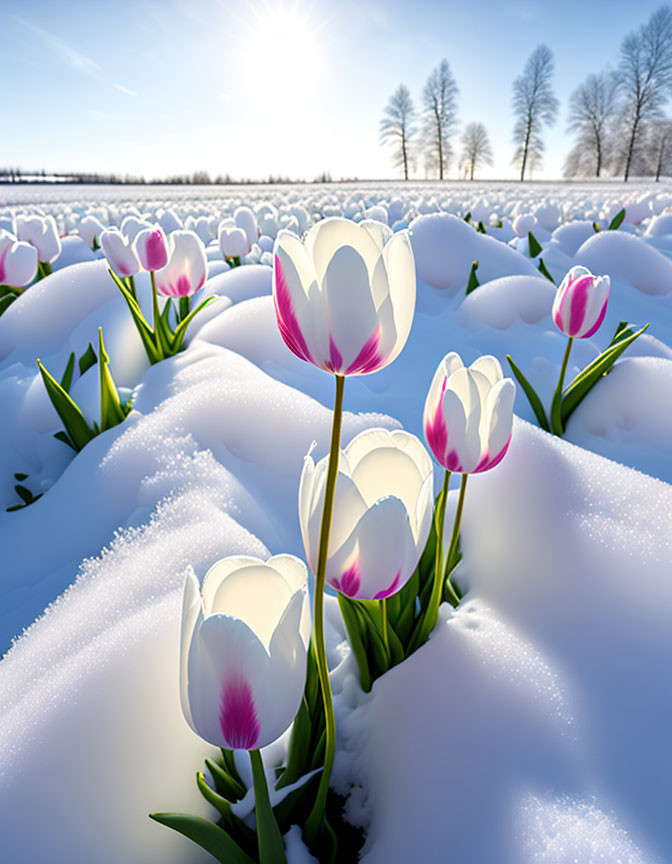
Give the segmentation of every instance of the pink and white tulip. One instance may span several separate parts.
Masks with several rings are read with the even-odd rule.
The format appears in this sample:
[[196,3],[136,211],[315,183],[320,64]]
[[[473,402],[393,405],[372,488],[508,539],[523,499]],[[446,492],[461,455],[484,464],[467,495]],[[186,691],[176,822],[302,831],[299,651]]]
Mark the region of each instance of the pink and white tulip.
[[567,273],[557,291],[552,310],[552,316],[555,324],[566,335],[573,338],[588,338],[596,332],[604,320],[610,291],[610,279],[608,275],[595,276],[585,267],[575,266]]
[[177,230],[167,236],[168,261],[164,267],[155,272],[156,285],[159,292],[165,296],[178,297],[186,297],[195,294],[204,284],[207,271],[207,262],[205,248],[199,237],[193,231]]
[[37,216],[17,217],[17,235],[19,240],[30,243],[37,249],[39,262],[51,263],[59,257],[62,247],[55,220],[52,216],[43,217]]
[[[326,581],[332,587],[349,597],[357,599],[382,599],[399,591],[411,576],[423,551],[430,529],[433,509],[432,462],[428,452],[416,437],[404,431],[370,429],[358,434],[340,454],[328,551]],[[305,459],[299,489],[299,515],[306,557],[311,569],[316,570],[328,464],[328,456],[315,464],[309,452]]]
[[99,219],[93,216],[86,216],[79,223],[78,231],[81,237],[89,247],[94,248],[97,240],[105,229],[105,227]]
[[140,263],[132,245],[132,241],[117,228],[113,227],[103,230],[99,238],[100,245],[111,269],[121,278],[136,275],[140,269]]
[[22,288],[31,283],[37,274],[38,264],[38,250],[30,243],[18,241],[12,234],[0,230],[0,284],[16,288]]
[[186,721],[196,733],[211,744],[230,749],[259,749],[271,743],[286,731],[298,711],[305,686],[306,658],[311,628],[306,567],[299,559],[289,555],[276,555],[265,562],[255,557],[230,557],[217,562],[206,574],[201,591],[192,570],[187,576],[183,599],[180,662],[180,691],[182,708]]
[[156,227],[150,227],[141,230],[135,237],[134,246],[135,252],[143,269],[147,271],[157,271],[165,267],[168,261],[168,252],[167,239],[163,229]]
[[275,243],[273,293],[278,324],[283,340],[294,354],[326,371],[342,376],[368,374],[385,367],[396,358],[406,343],[413,321],[416,293],[415,263],[407,232],[399,232],[386,242],[384,233],[369,223],[358,224],[344,218],[327,218],[309,229],[303,242],[293,233],[281,230]]
[[493,468],[503,459],[511,440],[515,391],[515,385],[511,378],[504,378],[499,362],[492,356],[482,356],[466,369],[458,353],[451,352],[440,362],[429,390],[424,408],[423,423],[426,439],[436,459],[446,470],[465,474],[482,472]]

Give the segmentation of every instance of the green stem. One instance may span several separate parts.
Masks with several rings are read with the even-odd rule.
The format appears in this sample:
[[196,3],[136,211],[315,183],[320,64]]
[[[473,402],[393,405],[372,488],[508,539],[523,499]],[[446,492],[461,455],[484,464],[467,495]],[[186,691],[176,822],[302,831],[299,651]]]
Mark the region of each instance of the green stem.
[[262,758],[259,749],[249,750],[253,778],[255,801],[255,811],[259,857],[260,864],[286,864],[285,852],[281,834],[271,806]]
[[[456,552],[459,539],[460,527],[468,478],[469,474],[463,473],[462,475],[458,502],[447,559],[446,559],[449,564]],[[449,594],[449,602],[456,608],[459,604],[459,600],[450,580],[450,574],[447,575],[446,582],[446,588]]]
[[382,633],[383,641],[388,657],[391,657],[389,645],[388,628],[388,620],[387,599],[383,598],[381,601]]
[[137,303],[137,293],[135,285],[134,276],[130,275],[128,278],[129,291]]
[[435,515],[436,548],[435,555],[435,574],[429,601],[419,633],[418,643],[413,648],[418,647],[426,641],[436,623],[443,590],[443,576],[444,572],[443,559],[443,540],[446,504],[451,472],[445,469],[442,488],[439,498],[438,505]]
[[336,374],[336,391],[333,415],[331,442],[321,525],[314,598],[314,641],[318,671],[325,712],[325,756],[324,765],[315,801],[305,824],[305,836],[309,846],[314,848],[322,831],[328,790],[333,766],[335,751],[335,724],[332,693],[330,684],[324,635],[324,596],[329,539],[333,510],[334,497],[340,451],[340,441],[344,386],[345,378]]
[[42,262],[42,268],[45,276],[51,275],[53,273],[53,269],[51,263],[49,262]]
[[180,297],[179,302],[179,318],[178,323],[184,320],[190,313],[191,299],[188,295],[185,297]]
[[150,270],[150,276],[152,295],[153,323],[152,321],[154,341],[161,359],[165,359],[168,355],[162,336],[160,314],[158,303],[158,295],[155,278],[155,272]]
[[551,429],[554,434],[561,437],[564,431],[561,414],[564,381],[574,337],[569,336],[563,359],[558,382],[553,397],[551,405]]

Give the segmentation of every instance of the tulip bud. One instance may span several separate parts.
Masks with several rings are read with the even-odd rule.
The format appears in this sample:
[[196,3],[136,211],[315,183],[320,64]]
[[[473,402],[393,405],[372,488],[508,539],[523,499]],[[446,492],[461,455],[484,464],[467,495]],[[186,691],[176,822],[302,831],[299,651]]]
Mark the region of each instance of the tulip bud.
[[219,244],[224,258],[233,258],[245,256],[250,252],[250,245],[245,231],[240,228],[232,228],[225,226],[221,226],[218,235]]
[[593,335],[601,325],[605,316],[610,290],[610,279],[608,275],[595,276],[585,267],[575,266],[568,272],[557,290],[552,310],[552,317],[557,327],[566,335],[575,338],[587,338]]
[[259,235],[257,221],[253,211],[248,207],[242,206],[237,208],[234,214],[235,226],[241,229],[245,232],[249,246],[256,242]]
[[414,258],[407,232],[399,232],[385,243],[384,226],[363,223],[359,225],[346,219],[330,218],[320,222],[308,231],[304,243],[293,233],[281,231],[275,243],[273,293],[278,324],[283,339],[292,352],[322,369],[340,375],[370,374],[391,363],[401,351],[407,340],[414,314],[416,290]]
[[515,383],[509,378],[504,378],[499,362],[492,356],[479,357],[469,368],[465,368],[458,354],[452,351],[443,359],[436,372],[426,399],[423,420],[426,439],[436,459],[446,470],[468,474],[482,472],[494,467],[502,460],[509,446],[512,430]]
[[92,248],[95,246],[96,238],[99,238],[101,233],[105,230],[105,226],[96,217],[88,216],[81,220],[79,227],[79,234],[87,245]]
[[305,683],[307,651],[311,628],[306,566],[298,559],[289,555],[276,555],[266,562],[254,557],[230,557],[217,562],[206,574],[201,593],[193,570],[187,576],[183,598],[180,664],[180,696],[185,719],[195,732],[213,745],[230,749],[259,749],[277,739],[291,724],[300,706]]
[[[408,432],[371,429],[358,434],[341,453],[336,484],[326,572],[326,582],[344,595],[358,599],[382,599],[399,591],[411,576],[424,549],[430,529],[433,508],[432,487],[433,470],[430,456],[420,441]],[[302,535],[308,562],[312,569],[316,569],[326,481],[328,456],[315,464],[309,452],[304,462],[299,491],[299,512]]]
[[176,230],[167,237],[168,261],[165,267],[155,272],[156,285],[159,292],[167,296],[180,297],[191,296],[202,287],[206,279],[207,263],[205,248],[199,237],[193,232],[182,230]]
[[61,252],[61,243],[55,221],[52,216],[43,217],[37,216],[17,217],[17,234],[19,240],[32,244],[38,250],[38,261],[45,263],[50,263],[57,259]]
[[4,285],[17,288],[21,288],[31,283],[37,274],[38,262],[38,253],[36,248],[29,243],[17,241],[15,237],[7,232],[0,230],[0,285]]
[[99,238],[101,247],[112,270],[123,278],[137,274],[140,269],[140,263],[130,240],[115,227],[102,230]]
[[145,228],[137,234],[134,244],[134,248],[143,269],[149,271],[156,271],[165,267],[168,260],[168,253],[166,236],[161,228]]

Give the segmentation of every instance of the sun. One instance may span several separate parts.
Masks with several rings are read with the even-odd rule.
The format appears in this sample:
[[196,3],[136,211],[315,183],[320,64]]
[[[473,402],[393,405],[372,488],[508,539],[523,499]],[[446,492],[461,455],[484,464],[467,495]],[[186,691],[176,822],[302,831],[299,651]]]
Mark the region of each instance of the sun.
[[241,42],[242,61],[246,79],[256,88],[267,88],[281,81],[293,84],[302,93],[315,88],[325,62],[325,47],[323,33],[326,22],[318,19],[313,5],[296,0],[264,0],[248,7],[250,13],[245,22]]

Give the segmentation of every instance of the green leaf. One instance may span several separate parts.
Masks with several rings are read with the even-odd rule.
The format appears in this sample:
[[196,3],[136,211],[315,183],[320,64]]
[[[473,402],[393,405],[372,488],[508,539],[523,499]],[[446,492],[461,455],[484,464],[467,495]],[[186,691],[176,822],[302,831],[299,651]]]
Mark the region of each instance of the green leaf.
[[87,349],[80,358],[78,363],[80,376],[82,375],[97,362],[97,358],[91,342],[89,342]]
[[303,774],[307,773],[310,757],[311,724],[310,711],[304,695],[293,724],[290,740],[287,763],[280,779],[276,785],[276,789],[281,789],[298,781]]
[[543,251],[543,247],[539,243],[536,238],[534,234],[530,231],[528,234],[528,242],[529,254],[531,258],[535,258]]
[[67,435],[75,450],[79,451],[95,436],[95,432],[88,424],[79,407],[62,387],[45,368],[38,358],[37,363],[49,397],[65,428]]
[[247,851],[256,851],[257,845],[256,833],[245,825],[232,811],[230,802],[212,789],[207,783],[203,773],[198,771],[196,780],[198,788],[202,795],[220,814],[224,829],[230,834],[231,838]]
[[176,329],[173,335],[174,342],[172,348],[172,353],[175,354],[181,350],[182,344],[188,325],[198,312],[205,308],[209,303],[215,299],[212,295],[200,303],[196,308],[191,311],[187,317],[182,320]]
[[9,306],[17,299],[17,295],[10,293],[5,295],[0,298],[0,316],[4,313]]
[[390,650],[390,667],[397,665],[405,660],[405,653],[403,645],[397,634],[392,626],[388,621],[387,633]]
[[473,261],[466,288],[465,296],[467,296],[473,291],[480,285],[479,281],[476,275],[476,271],[478,270],[479,264],[478,259]]
[[515,364],[510,355],[507,355],[507,359],[515,377],[521,386],[531,406],[541,428],[550,432],[550,426],[544,408],[538,395],[517,365]]
[[15,485],[14,489],[17,494],[22,500],[26,504],[32,503],[33,499],[33,495],[31,491],[24,486],[20,485]]
[[160,353],[155,334],[145,318],[138,303],[130,293],[128,289],[111,269],[108,271],[115,282],[126,302],[146,351],[150,363],[154,364],[164,359],[164,355]]
[[592,223],[593,228],[596,233],[599,233],[601,229],[599,225],[595,222]]
[[18,481],[18,482],[22,482],[28,479],[29,475],[24,473],[14,473],[14,479]]
[[63,389],[67,392],[69,392],[72,382],[75,365],[75,355],[73,351],[69,357],[65,370],[60,382]]
[[561,409],[561,418],[564,427],[568,419],[598,380],[610,370],[616,361],[633,341],[646,331],[649,326],[648,322],[644,327],[632,334],[613,343],[593,361],[573,380],[564,393]]
[[246,795],[246,789],[233,778],[225,768],[213,760],[206,758],[205,763],[212,776],[213,781],[217,792],[233,802],[241,800]]
[[152,813],[148,816],[155,821],[176,831],[191,840],[211,854],[215,859],[223,864],[255,864],[254,860],[245,853],[222,828],[202,817],[176,813]]
[[483,221],[479,220],[476,230],[479,233],[483,234],[487,234],[487,230],[485,225]]
[[59,431],[53,435],[54,438],[66,444],[70,447],[77,452],[77,449],[67,434],[63,431]]
[[626,214],[626,210],[623,208],[618,212],[610,222],[608,230],[617,230],[623,222],[625,218]]
[[220,748],[222,756],[221,763],[230,776],[241,788],[245,789],[245,785],[237,769],[235,758],[235,751],[230,749]]
[[338,599],[339,606],[346,629],[351,647],[359,668],[361,689],[366,693],[370,692],[372,684],[371,674],[363,636],[364,628],[353,601],[338,592]]
[[464,221],[468,223],[470,223],[472,218],[471,212],[467,212],[467,213],[463,218]]
[[621,340],[630,336],[634,333],[634,327],[629,322],[621,321],[618,325],[608,347],[611,347],[621,341]]
[[102,328],[99,327],[99,344],[98,357],[100,389],[101,423],[101,431],[105,431],[123,422],[128,413],[125,407],[121,403],[117,389],[108,367],[109,363],[109,358],[105,350],[103,339]]
[[540,256],[537,268],[539,272],[555,285],[554,279],[553,278],[545,264],[544,260]]

